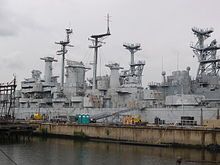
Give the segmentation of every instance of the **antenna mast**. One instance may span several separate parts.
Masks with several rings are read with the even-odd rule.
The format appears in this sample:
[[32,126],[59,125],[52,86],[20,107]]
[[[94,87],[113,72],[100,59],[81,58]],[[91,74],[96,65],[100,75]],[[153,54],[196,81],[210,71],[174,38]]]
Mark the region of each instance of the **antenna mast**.
[[105,38],[106,37],[112,35],[110,34],[109,21],[109,14],[107,14],[107,32],[103,34],[93,35],[89,37],[92,37],[88,39],[91,41],[92,41],[93,45],[91,46],[89,46],[89,48],[93,48],[94,50],[94,54],[93,69],[93,88],[92,86],[93,92],[96,88],[97,89],[96,79],[97,73],[97,62],[98,52],[98,48],[100,48],[104,42],[102,42]]
[[70,39],[69,37],[72,32],[72,29],[68,28],[66,30],[66,41],[55,42],[55,44],[57,44],[61,45],[61,50],[59,50],[57,51],[57,55],[62,55],[62,59],[61,74],[61,86],[63,90],[64,82],[64,74],[65,56],[68,51],[66,48],[66,46],[73,47],[73,45],[68,44],[70,43]]
[[124,47],[130,51],[131,55],[131,60],[130,64],[131,74],[134,75],[135,73],[134,74],[135,69],[134,54],[135,53],[140,50],[141,50],[141,45],[137,43],[136,44],[132,44],[127,43],[123,44]]
[[215,40],[212,41],[209,45],[205,45],[204,42],[207,38],[209,38],[211,33],[215,30],[211,29],[213,28],[207,29],[192,28],[192,30],[194,34],[198,39],[197,43],[195,45],[191,45],[191,49],[192,48],[194,53],[197,57],[199,62],[199,67],[197,72],[197,76],[196,78],[199,82],[204,83],[208,80],[208,79],[204,77],[211,76],[217,76],[220,68],[220,59],[217,59],[216,56],[217,50],[220,49],[219,45],[217,45],[217,41]]

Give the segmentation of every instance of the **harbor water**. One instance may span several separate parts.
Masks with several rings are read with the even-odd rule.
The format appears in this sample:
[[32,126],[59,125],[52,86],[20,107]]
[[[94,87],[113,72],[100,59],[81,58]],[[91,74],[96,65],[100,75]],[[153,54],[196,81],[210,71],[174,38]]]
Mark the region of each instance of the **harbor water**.
[[213,153],[206,150],[175,148],[154,147],[148,146],[127,145],[123,144],[108,143],[98,142],[84,141],[78,140],[49,138],[45,139],[39,138],[33,138],[30,142],[26,143],[12,144],[0,144],[0,165],[11,165],[15,164],[22,165],[176,165],[176,160],[179,156],[183,158],[182,165],[206,165],[213,164],[213,162],[220,162],[220,153]]

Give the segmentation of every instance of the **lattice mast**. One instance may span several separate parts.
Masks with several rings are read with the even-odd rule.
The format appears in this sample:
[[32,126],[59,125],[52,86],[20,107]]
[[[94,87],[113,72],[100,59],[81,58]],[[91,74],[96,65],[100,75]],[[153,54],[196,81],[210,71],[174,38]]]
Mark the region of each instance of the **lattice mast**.
[[205,45],[204,42],[207,38],[209,38],[213,30],[212,28],[208,29],[191,28],[194,34],[198,39],[197,43],[196,44],[191,46],[195,55],[197,56],[199,63],[199,67],[197,73],[196,79],[199,81],[203,81],[203,77],[206,76],[217,76],[220,68],[220,59],[217,59],[216,54],[218,49],[220,49],[220,48],[217,44],[217,41],[214,39],[209,45]]
[[64,76],[65,60],[65,56],[68,51],[66,48],[67,46],[72,47],[74,46],[69,44],[70,42],[70,37],[69,37],[72,32],[72,29],[68,28],[66,30],[66,39],[65,41],[55,42],[55,44],[57,44],[61,45],[61,50],[59,50],[57,51],[57,55],[62,55],[62,59],[61,74],[61,85],[62,89],[64,85]]
[[91,46],[89,46],[89,48],[93,48],[94,50],[93,68],[93,87],[92,85],[93,92],[96,88],[97,90],[96,78],[97,80],[96,76],[97,78],[97,64],[98,52],[98,48],[100,48],[104,42],[102,42],[105,38],[106,37],[112,35],[110,34],[109,21],[109,14],[107,14],[107,32],[103,34],[93,35],[89,37],[92,37],[88,39],[91,41],[92,41],[93,45]]

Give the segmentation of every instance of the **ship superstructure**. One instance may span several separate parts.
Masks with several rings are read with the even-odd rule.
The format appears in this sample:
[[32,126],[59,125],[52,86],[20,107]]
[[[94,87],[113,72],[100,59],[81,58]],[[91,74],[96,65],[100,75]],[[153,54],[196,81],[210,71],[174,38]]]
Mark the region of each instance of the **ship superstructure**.
[[92,82],[86,82],[85,75],[86,71],[89,70],[82,62],[67,60],[67,66],[64,67],[66,71],[64,84],[57,82],[58,76],[52,76],[52,63],[58,61],[51,57],[40,58],[45,62],[44,78],[41,78],[41,71],[37,70],[32,70],[32,77],[22,81],[21,90],[21,98],[19,99],[21,107],[66,107],[70,107],[81,108],[85,107],[94,108],[109,108],[126,107],[129,105],[130,107],[137,106],[139,101],[143,100],[143,90],[141,78],[143,69],[145,63],[140,61],[136,64],[132,64],[128,70],[119,72],[123,68],[117,63],[111,63],[106,65],[110,70],[110,75],[100,76],[96,77],[95,85],[91,84],[96,88],[91,88],[88,84]]
[[40,106],[43,107],[48,107],[52,106],[53,92],[54,88],[58,88],[59,84],[57,80],[58,76],[53,76],[52,71],[52,63],[58,61],[51,57],[43,57],[45,58],[41,58],[41,60],[45,61],[44,79],[41,78],[41,73],[43,73],[39,70],[32,70],[32,77],[28,78],[21,82],[21,90],[17,93],[20,93],[19,104],[20,102],[20,107],[25,108],[35,107],[35,108]]
[[191,46],[195,55],[196,55],[198,59],[199,65],[196,77],[196,79],[192,84],[192,92],[195,93],[200,94],[205,96],[207,100],[212,101],[220,102],[220,97],[219,99],[220,91],[220,78],[219,74],[220,64],[220,60],[217,56],[217,52],[220,48],[219,44],[218,46],[216,39],[212,40],[210,44],[205,44],[205,40],[210,37],[213,30],[212,28],[208,29],[204,29],[192,28],[193,33],[195,34],[198,39],[197,43],[196,44]]
[[[62,55],[61,79],[59,84],[57,80],[58,76],[53,76],[52,72],[53,66],[52,67],[53,62],[58,62],[54,58],[48,57],[40,58],[45,62],[44,77],[41,79],[41,71],[37,70],[32,70],[32,77],[23,81],[22,82],[20,93],[21,93],[19,100],[20,108],[30,108],[35,109],[52,108],[56,109],[67,108],[82,108],[80,109],[89,108],[120,108],[129,109],[127,108],[143,109],[146,105],[144,95],[144,89],[142,86],[142,73],[144,68],[145,62],[139,60],[136,62],[134,57],[134,53],[140,50],[141,44],[124,44],[123,46],[131,52],[130,67],[125,70],[121,70],[124,68],[117,62],[104,65],[110,69],[110,74],[103,76],[97,76],[97,66],[98,48],[102,46],[104,37],[110,36],[109,19],[108,16],[107,25],[107,32],[99,35],[92,35],[90,39],[93,43],[93,45],[89,47],[94,49],[94,57],[92,65],[93,77],[87,81],[85,77],[86,71],[91,70],[85,66],[83,62],[74,61],[66,59],[67,46],[71,46],[69,36],[73,31],[70,29],[66,29],[67,36],[65,41],[55,42],[61,46],[61,50],[57,51],[58,55]],[[67,74],[63,74],[65,70]]]

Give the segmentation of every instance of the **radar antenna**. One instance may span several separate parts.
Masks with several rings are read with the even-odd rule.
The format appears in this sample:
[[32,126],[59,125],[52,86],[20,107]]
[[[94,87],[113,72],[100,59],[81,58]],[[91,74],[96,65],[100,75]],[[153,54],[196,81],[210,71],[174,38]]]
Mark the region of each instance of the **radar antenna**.
[[124,47],[130,51],[131,55],[131,60],[130,64],[131,74],[134,75],[135,69],[134,54],[135,53],[140,50],[141,50],[141,45],[138,43],[134,44],[126,43],[122,45],[124,46]]

